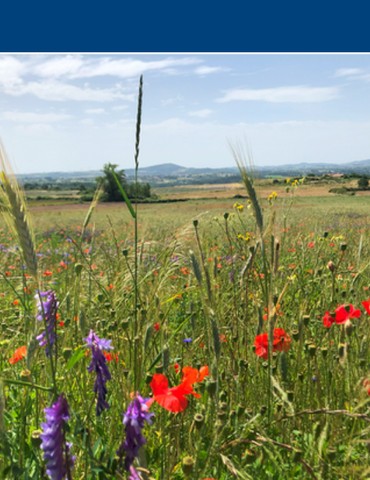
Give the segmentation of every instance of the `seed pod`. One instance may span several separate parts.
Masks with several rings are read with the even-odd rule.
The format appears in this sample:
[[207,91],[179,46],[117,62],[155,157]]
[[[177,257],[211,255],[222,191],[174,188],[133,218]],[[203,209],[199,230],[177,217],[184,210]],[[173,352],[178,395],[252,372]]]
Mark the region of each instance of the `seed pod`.
[[190,475],[193,471],[195,463],[195,459],[194,461],[193,457],[187,456],[183,458],[182,463],[182,469],[184,474],[186,475]]

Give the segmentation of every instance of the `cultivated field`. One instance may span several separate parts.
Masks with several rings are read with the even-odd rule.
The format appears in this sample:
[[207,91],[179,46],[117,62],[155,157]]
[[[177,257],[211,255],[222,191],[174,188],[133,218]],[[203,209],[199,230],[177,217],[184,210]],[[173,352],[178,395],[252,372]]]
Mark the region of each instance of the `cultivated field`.
[[138,205],[136,222],[124,203],[95,205],[31,203],[29,216],[35,232],[35,239],[18,203],[13,201],[11,222],[19,235],[12,234],[4,222],[0,232],[0,306],[1,310],[0,391],[0,479],[154,479],[158,480],[305,479],[367,479],[370,475],[370,212],[368,195],[342,196],[328,193],[328,185],[273,185],[271,181],[255,182],[257,199],[250,201],[245,184],[177,187],[155,191],[162,199],[190,198],[185,202]]

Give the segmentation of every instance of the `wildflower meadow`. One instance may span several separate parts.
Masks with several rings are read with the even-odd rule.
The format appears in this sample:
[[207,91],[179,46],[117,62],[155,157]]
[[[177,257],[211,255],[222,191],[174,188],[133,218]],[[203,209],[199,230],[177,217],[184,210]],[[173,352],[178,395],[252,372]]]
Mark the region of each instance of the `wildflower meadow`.
[[[356,215],[345,211],[315,214],[315,207],[294,208],[300,181],[287,179],[284,199],[273,189],[266,199],[259,195],[240,148],[231,151],[239,167],[246,198],[228,201],[224,211],[190,211],[185,219],[180,207],[167,205],[173,215],[165,220],[155,203],[144,218],[144,207],[127,199],[118,206],[114,223],[107,213],[98,218],[100,190],[77,223],[56,214],[47,224],[38,222],[27,202],[1,148],[1,207],[4,220],[0,232],[1,321],[0,378],[0,479],[118,479],[145,480],[368,479],[370,475],[370,274],[370,215],[366,208]],[[142,91],[140,87],[134,161],[138,180]],[[357,197],[347,199],[356,211]]]

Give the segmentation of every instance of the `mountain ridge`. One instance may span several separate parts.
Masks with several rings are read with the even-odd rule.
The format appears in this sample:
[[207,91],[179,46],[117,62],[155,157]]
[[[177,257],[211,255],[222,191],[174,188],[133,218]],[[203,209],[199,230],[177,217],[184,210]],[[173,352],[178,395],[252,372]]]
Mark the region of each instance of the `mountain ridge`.
[[[313,163],[303,162],[296,164],[270,165],[268,166],[251,166],[251,170],[257,175],[265,176],[274,175],[306,175],[310,173],[314,174],[339,173],[370,174],[370,159],[354,161],[341,164],[337,164],[321,162]],[[151,166],[139,168],[139,177],[143,178],[156,177],[163,178],[174,177],[172,178],[205,175],[237,175],[239,172],[237,166],[227,167],[186,167],[173,163],[164,163]],[[42,178],[47,179],[66,178],[78,180],[80,178],[95,178],[102,174],[102,170],[89,170],[83,171],[62,172],[62,171],[38,173],[19,174],[18,177],[22,180]],[[127,178],[132,178],[135,172],[132,168],[124,169]]]

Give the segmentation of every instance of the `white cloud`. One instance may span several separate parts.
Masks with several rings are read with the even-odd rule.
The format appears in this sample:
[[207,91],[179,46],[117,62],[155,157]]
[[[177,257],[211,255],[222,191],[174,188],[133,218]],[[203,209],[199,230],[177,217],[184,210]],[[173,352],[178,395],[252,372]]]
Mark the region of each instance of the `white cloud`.
[[35,124],[40,123],[44,124],[57,122],[70,119],[71,115],[66,114],[50,113],[38,113],[30,112],[8,111],[2,112],[2,116],[5,120],[20,123],[33,123]]
[[154,60],[146,61],[138,59],[128,58],[115,58],[103,57],[105,58],[86,61],[75,73],[69,74],[70,78],[89,78],[101,76],[113,76],[123,78],[135,77],[148,71],[156,71],[169,69],[169,71],[173,73],[172,68],[177,67],[199,64],[201,60],[189,57],[181,58],[170,58],[158,60]]
[[120,88],[91,88],[88,86],[81,87],[66,83],[51,80],[47,80],[42,82],[32,82],[9,86],[4,88],[5,93],[15,96],[20,96],[28,94],[34,95],[40,99],[48,101],[79,101],[102,102],[107,102],[119,99],[124,100],[134,100],[134,94],[124,94]]
[[41,77],[52,78],[57,78],[63,76],[70,76],[77,73],[84,63],[83,58],[79,55],[68,55],[66,56],[57,56],[42,62],[35,64],[31,70],[34,74]]
[[213,110],[207,109],[200,109],[202,110],[191,111],[189,112],[189,116],[197,117],[202,118],[206,118],[210,116],[213,112]]
[[360,75],[363,73],[363,70],[358,68],[340,68],[335,71],[335,77],[350,77]]
[[216,100],[217,102],[222,103],[233,101],[260,101],[272,103],[311,103],[322,102],[334,99],[339,96],[339,89],[336,87],[312,87],[301,85],[296,86],[280,87],[261,89],[234,89],[226,91],[224,96]]
[[0,59],[0,86],[6,87],[18,84],[22,82],[21,77],[25,70],[25,65],[21,61],[16,58],[12,56],[2,56]]
[[222,71],[225,71],[225,69],[221,67],[216,67],[202,66],[198,66],[194,71],[195,74],[200,75],[205,75],[214,73]]

